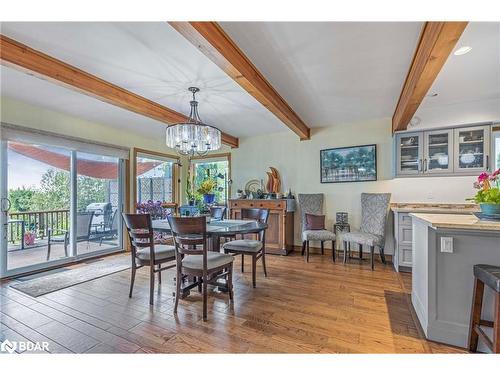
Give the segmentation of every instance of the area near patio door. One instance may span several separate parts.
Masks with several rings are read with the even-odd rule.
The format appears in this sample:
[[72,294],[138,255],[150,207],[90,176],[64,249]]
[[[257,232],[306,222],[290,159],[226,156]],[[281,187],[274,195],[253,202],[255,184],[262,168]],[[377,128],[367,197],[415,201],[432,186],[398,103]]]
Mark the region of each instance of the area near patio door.
[[121,249],[122,245],[120,225],[123,197],[122,185],[123,175],[122,160],[119,156],[88,144],[80,147],[70,141],[71,147],[65,146],[65,140],[42,135],[39,140],[32,136],[23,137],[23,132],[9,131],[2,142],[2,183],[3,239],[1,248],[2,256],[2,275],[11,275],[44,268],[51,264],[68,262],[80,257]]

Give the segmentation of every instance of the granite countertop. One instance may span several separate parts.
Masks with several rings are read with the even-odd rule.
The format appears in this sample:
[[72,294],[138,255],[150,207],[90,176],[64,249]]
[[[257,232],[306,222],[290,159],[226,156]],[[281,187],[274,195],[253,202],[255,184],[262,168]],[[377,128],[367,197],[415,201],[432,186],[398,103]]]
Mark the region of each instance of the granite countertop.
[[490,221],[480,220],[475,216],[471,214],[470,215],[450,214],[440,214],[418,213],[411,213],[410,216],[428,223],[432,227],[438,229],[456,229],[473,230],[500,231],[500,221]]
[[391,210],[394,212],[413,213],[457,213],[462,214],[475,212],[480,211],[479,206],[475,204],[467,203],[454,204],[452,203],[391,203]]

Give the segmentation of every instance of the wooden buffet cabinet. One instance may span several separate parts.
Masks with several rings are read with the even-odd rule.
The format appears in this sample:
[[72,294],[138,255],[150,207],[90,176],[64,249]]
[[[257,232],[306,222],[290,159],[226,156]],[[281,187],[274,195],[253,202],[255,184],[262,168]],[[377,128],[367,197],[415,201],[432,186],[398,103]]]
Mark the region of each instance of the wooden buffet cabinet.
[[229,202],[230,215],[231,219],[241,219],[241,209],[250,208],[262,208],[270,210],[268,221],[268,228],[266,232],[266,253],[281,255],[286,255],[293,250],[294,236],[294,217],[295,203],[293,200],[281,199],[230,199]]

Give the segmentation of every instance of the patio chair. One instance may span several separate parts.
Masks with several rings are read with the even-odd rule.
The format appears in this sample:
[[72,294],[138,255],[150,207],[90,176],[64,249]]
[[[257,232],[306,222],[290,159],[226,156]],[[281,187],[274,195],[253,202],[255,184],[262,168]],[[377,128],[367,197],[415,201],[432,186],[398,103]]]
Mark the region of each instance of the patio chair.
[[[81,212],[77,213],[76,228],[76,242],[89,241],[91,233],[91,228],[92,220],[94,213],[92,212]],[[65,255],[67,258],[68,254],[67,248],[69,241],[70,235],[70,231],[61,231],[64,233],[60,235],[53,235],[53,229],[49,227],[48,232],[48,238],[47,255],[46,260],[48,261],[50,259],[51,247],[53,244],[64,243],[64,249]]]
[[117,214],[118,210],[115,210],[111,216],[108,221],[109,222],[104,225],[104,229],[103,232],[99,233],[99,238],[100,242],[99,245],[101,246],[104,239],[113,239],[118,236],[118,221],[120,216]]

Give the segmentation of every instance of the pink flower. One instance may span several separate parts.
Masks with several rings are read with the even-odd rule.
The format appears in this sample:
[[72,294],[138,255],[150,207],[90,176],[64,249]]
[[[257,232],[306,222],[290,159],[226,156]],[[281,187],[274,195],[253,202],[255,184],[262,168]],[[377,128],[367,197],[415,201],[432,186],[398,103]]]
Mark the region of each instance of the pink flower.
[[478,177],[478,182],[482,182],[488,180],[489,176],[486,172],[481,173]]
[[492,173],[491,177],[496,177],[500,175],[500,167],[499,169]]

